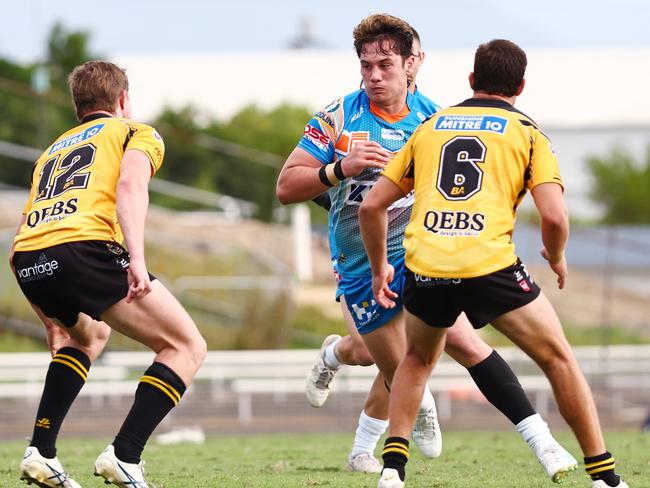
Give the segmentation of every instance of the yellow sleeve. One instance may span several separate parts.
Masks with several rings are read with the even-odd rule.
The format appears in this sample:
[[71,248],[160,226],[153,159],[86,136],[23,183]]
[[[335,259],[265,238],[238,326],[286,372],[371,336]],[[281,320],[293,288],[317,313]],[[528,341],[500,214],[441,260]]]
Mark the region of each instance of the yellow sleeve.
[[533,135],[531,161],[531,173],[526,186],[529,190],[542,183],[557,183],[564,189],[564,184],[559,171],[558,161],[550,141],[541,131],[533,128]]
[[414,169],[413,148],[417,133],[416,132],[395,156],[386,166],[383,170],[381,174],[385,176],[396,184],[402,191],[406,195],[412,191],[414,186]]
[[134,124],[133,127],[135,129],[125,148],[125,151],[131,149],[139,150],[147,155],[151,165],[152,175],[158,171],[162,165],[165,149],[163,139],[154,128],[144,124]]

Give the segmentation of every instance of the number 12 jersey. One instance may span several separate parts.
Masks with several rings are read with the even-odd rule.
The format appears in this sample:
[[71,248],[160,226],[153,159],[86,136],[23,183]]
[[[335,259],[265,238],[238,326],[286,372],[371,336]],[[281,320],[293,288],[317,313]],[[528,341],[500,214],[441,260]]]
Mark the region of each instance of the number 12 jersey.
[[23,212],[26,218],[15,239],[15,251],[28,251],[41,249],[68,242],[95,240],[121,242],[122,236],[116,213],[116,188],[119,177],[122,158],[126,150],[140,150],[148,157],[153,175],[160,167],[164,156],[164,145],[161,137],[152,127],[126,119],[111,118],[103,113],[86,117],[81,124],[61,135],[41,156],[34,165],[30,195]]

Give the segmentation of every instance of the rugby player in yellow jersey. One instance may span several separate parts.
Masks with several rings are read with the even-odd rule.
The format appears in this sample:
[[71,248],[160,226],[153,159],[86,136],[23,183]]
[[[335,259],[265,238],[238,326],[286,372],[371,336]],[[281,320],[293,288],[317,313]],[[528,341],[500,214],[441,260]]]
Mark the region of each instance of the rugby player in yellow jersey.
[[584,454],[587,473],[592,476],[592,488],[629,487],[614,471],[614,457],[606,450],[592,394],[567,341],[556,313],[516,256],[512,239],[516,210],[526,191],[530,190],[541,218],[542,254],[558,277],[559,288],[563,288],[568,273],[564,251],[568,235],[568,219],[556,157],[549,141],[532,120],[512,106],[524,87],[526,55],[516,44],[505,40],[494,40],[478,47],[469,81],[474,97],[437,113],[421,125],[401,151],[385,168],[381,177],[362,204],[359,215],[361,230],[373,271],[373,293],[382,307],[393,308],[395,295],[388,287],[393,273],[386,259],[386,210],[392,202],[415,189],[414,208],[405,235],[407,273],[403,299],[407,314],[407,351],[394,376],[390,398],[390,435],[384,447],[384,466],[378,488],[403,488],[408,454],[408,436],[416,416],[421,391],[444,346],[445,332],[463,311],[476,329],[491,323],[536,361],[551,382],[561,413],[573,431]]
[[[554,439],[546,422],[534,409],[514,372],[500,355],[480,338],[463,314],[447,332],[444,351],[465,368],[487,400],[502,412],[513,424],[534,453],[548,475],[555,482],[559,482],[577,467],[577,460]],[[369,365],[374,363],[362,336],[358,331],[345,301],[345,296],[341,296],[340,300],[348,335],[343,337],[332,335],[326,337],[307,378],[307,398],[312,406],[319,407],[323,405],[330,391],[330,384],[341,365]],[[375,448],[388,426],[388,391],[380,372],[372,385],[359,418],[347,466],[348,470],[369,473],[380,473],[383,467],[374,455]],[[425,453],[434,458],[441,453],[442,437],[435,408],[418,414],[412,436],[417,446],[432,446]],[[416,87],[416,77],[425,57],[418,32],[411,27],[413,36],[412,51],[413,63],[407,71],[408,91],[417,96],[424,96]],[[321,204],[325,196],[329,207],[329,194],[325,193],[319,199]]]
[[[31,189],[10,254],[10,262],[21,289],[45,323],[53,356],[48,371],[31,441],[20,466],[22,479],[43,487],[74,488],[80,486],[64,470],[57,458],[55,445],[60,427],[69,409],[85,382],[91,364],[104,348],[112,328],[140,342],[156,352],[155,360],[140,379],[132,407],[115,439],[95,461],[95,474],[120,487],[148,488],[140,456],[146,442],[157,425],[179,401],[205,357],[206,345],[192,319],[166,288],[147,272],[144,253],[144,225],[148,204],[148,181],[163,163],[164,147],[162,139],[152,127],[132,121],[127,75],[121,68],[109,62],[91,61],[75,68],[68,80],[80,124],[58,137],[34,164]],[[64,334],[55,333],[55,326],[66,329]],[[122,233],[129,252],[120,245]]]

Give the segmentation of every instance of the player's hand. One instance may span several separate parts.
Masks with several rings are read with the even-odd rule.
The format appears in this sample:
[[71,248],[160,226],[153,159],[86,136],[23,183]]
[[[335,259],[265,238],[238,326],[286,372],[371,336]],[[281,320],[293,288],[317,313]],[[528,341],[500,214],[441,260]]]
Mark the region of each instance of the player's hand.
[[391,157],[391,153],[376,142],[372,141],[360,141],[355,143],[349,153],[343,159],[341,168],[346,177],[359,175],[366,167],[383,168],[389,161]]
[[394,267],[387,263],[377,274],[373,273],[372,287],[374,295],[378,304],[384,308],[389,309],[394,308],[396,304],[394,300],[398,295],[388,287],[394,278]]
[[552,259],[546,248],[542,248],[540,253],[544,259],[548,261],[550,267],[557,276],[557,280],[559,289],[563,289],[565,285],[566,280],[568,276],[568,268],[566,259],[563,253],[561,259]]
[[142,259],[131,259],[128,271],[128,283],[129,287],[126,299],[127,303],[129,303],[135,300],[142,298],[151,292],[151,284],[144,260]]

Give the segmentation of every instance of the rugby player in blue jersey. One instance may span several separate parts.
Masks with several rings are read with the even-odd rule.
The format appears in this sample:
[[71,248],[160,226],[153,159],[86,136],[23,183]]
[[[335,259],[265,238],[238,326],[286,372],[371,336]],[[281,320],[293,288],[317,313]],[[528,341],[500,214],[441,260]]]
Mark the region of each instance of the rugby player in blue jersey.
[[[381,465],[373,455],[374,448],[388,425],[388,390],[386,386],[404,352],[405,336],[401,305],[389,310],[379,307],[372,297],[370,268],[360,237],[357,213],[364,196],[377,179],[381,169],[406,142],[415,128],[425,119],[437,111],[439,107],[415,90],[414,78],[424,57],[417,34],[406,22],[389,15],[371,15],[360,23],[354,31],[355,47],[359,56],[364,88],[335,101],[318,114],[307,124],[303,138],[287,160],[278,180],[277,193],[281,203],[291,203],[311,199],[329,188],[331,204],[329,219],[330,246],[338,279],[337,297],[341,302],[350,335],[343,338],[335,335],[326,338],[308,380],[307,396],[313,406],[321,406],[327,398],[330,383],[340,364],[377,364],[380,373],[373,384],[361,414],[353,448],[348,461],[349,470],[379,473]],[[555,480],[576,467],[576,461],[552,438],[547,425],[533,409],[514,374],[500,356],[481,340],[463,315],[449,333],[447,352],[468,370],[485,396],[515,424],[538,457],[549,475]],[[425,388],[420,411],[413,434],[413,439],[426,457],[438,457],[442,446],[435,405],[429,390]],[[403,271],[402,236],[411,210],[412,196],[400,201],[389,210],[390,229],[388,243],[390,261]],[[393,282],[394,290],[401,294],[402,278],[400,273]]]

